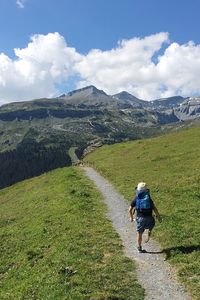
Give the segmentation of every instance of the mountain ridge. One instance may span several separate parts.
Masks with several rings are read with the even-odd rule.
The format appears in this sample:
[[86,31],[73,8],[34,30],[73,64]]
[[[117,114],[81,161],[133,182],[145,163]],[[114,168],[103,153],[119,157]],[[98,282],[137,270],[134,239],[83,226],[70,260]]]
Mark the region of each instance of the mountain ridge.
[[[200,96],[192,97],[188,97],[176,96],[148,101],[140,99],[125,91],[123,91],[113,95],[109,95],[92,85],[69,92],[68,94],[63,94],[56,98],[45,98],[35,99],[28,101],[16,102],[5,104],[0,107],[0,119],[5,120],[5,119],[9,113],[10,118],[20,118],[23,114],[23,119],[26,112],[29,117],[30,118],[38,116],[39,119],[42,114],[46,118],[51,111],[53,110],[56,115],[60,114],[60,115],[67,116],[71,114],[66,112],[66,109],[100,109],[114,109],[118,110],[123,109],[139,109],[157,111],[169,115],[170,111],[173,112],[180,121],[194,119],[200,116]],[[61,113],[61,110],[65,111],[65,113]],[[30,111],[34,111],[31,116]]]
[[20,103],[24,105],[28,105],[28,103],[38,102],[44,100],[52,101],[53,100],[66,100],[66,101],[71,103],[71,100],[79,99],[80,103],[84,103],[84,100],[88,98],[92,99],[104,97],[109,98],[112,103],[112,99],[117,99],[122,101],[125,100],[130,100],[139,104],[143,104],[145,108],[146,107],[157,107],[157,106],[162,104],[162,106],[166,108],[165,102],[167,104],[173,104],[173,106],[175,106],[183,102],[187,99],[199,99],[200,97],[191,97],[173,96],[165,98],[160,98],[148,101],[146,100],[140,99],[136,97],[130,93],[126,91],[122,91],[118,93],[113,95],[109,95],[105,92],[104,91],[99,89],[92,85],[78,89],[74,90],[73,90],[67,93],[68,94],[63,94],[59,96],[56,98],[55,97],[51,98],[44,98],[34,99],[27,101],[18,101],[1,105],[0,108],[5,107],[11,106],[20,105]]
[[[62,95],[57,98],[44,98],[21,102],[7,104],[0,107],[0,177],[1,187],[6,186],[13,183],[17,180],[22,180],[53,168],[65,165],[71,165],[73,160],[70,158],[71,148],[76,149],[79,160],[87,150],[105,144],[111,144],[129,140],[141,139],[158,135],[187,126],[200,116],[200,98],[185,98],[178,96],[148,102],[140,99],[124,91],[114,95],[108,95],[103,91],[98,89],[94,86],[89,86],[71,92],[66,95]],[[20,175],[17,169],[20,170]]]

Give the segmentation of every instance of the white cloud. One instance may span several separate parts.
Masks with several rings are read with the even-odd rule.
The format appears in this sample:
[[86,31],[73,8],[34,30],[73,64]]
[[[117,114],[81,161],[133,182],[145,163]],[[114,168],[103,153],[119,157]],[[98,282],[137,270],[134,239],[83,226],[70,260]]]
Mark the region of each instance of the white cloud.
[[63,37],[56,33],[50,33],[47,35],[34,35],[31,39],[31,41],[25,49],[14,49],[17,60],[12,60],[4,54],[0,54],[0,98],[1,102],[10,102],[16,100],[25,100],[42,97],[51,97],[57,93],[55,86],[64,80],[66,81],[70,75],[74,75],[73,66],[81,57],[74,48],[68,47]]
[[[142,38],[136,38],[120,41],[114,49],[103,51],[99,49],[93,49],[85,55],[78,53],[75,48],[69,47],[63,37],[58,33],[50,33],[46,35],[34,35],[26,48],[20,49],[14,49],[16,57],[13,61],[6,55],[0,52],[0,103],[30,99],[42,97],[50,97],[60,93],[56,89],[57,85],[71,82],[72,78],[77,78],[76,86],[81,87],[92,84],[110,94],[125,90],[142,99],[148,100],[163,97],[178,95],[188,96],[200,94],[200,45],[196,45],[192,42],[182,45],[175,43],[170,43],[168,33],[160,33]],[[163,46],[165,46],[165,50],[163,53]]]
[[24,3],[25,5],[26,0],[17,0],[16,3],[19,8],[24,8]]
[[192,41],[184,45],[180,45],[176,43],[172,43],[166,50],[163,56],[159,58],[159,62],[157,66],[157,70],[162,81],[166,85],[167,89],[163,94],[163,96],[168,96],[172,94],[190,95],[191,94],[200,94],[200,45],[195,45]]
[[76,64],[76,69],[80,74],[83,80],[77,84],[78,88],[87,84],[93,84],[100,88],[101,88],[112,94],[124,90],[129,91],[142,98],[149,98],[159,92],[159,78],[156,66],[152,60],[152,58],[155,54],[161,48],[163,43],[168,43],[168,33],[159,33],[142,39],[136,38],[128,40],[124,40],[119,43],[117,48],[109,51],[91,50],[87,55],[83,57],[81,61]]

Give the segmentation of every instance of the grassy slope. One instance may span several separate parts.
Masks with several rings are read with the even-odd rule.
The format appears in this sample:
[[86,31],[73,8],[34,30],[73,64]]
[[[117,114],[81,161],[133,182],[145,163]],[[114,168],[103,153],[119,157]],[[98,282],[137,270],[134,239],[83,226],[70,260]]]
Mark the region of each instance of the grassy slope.
[[95,166],[103,175],[107,177],[126,198],[130,200],[134,193],[134,188],[139,181],[144,180],[149,184],[152,196],[163,217],[163,224],[157,224],[154,235],[162,244],[168,260],[177,266],[179,276],[196,299],[200,299],[200,220],[199,216],[200,212],[200,174],[199,170],[200,162],[200,128],[196,127],[157,138],[119,144],[111,146],[105,146],[86,157],[86,161]]
[[92,299],[143,299],[143,291],[137,283],[134,275],[135,267],[131,261],[123,256],[123,248],[117,235],[112,228],[111,223],[105,219],[106,207],[102,204],[101,197],[89,181],[84,178],[83,174],[72,168],[62,168],[23,182],[0,191],[0,202],[1,214],[0,223],[1,227],[0,232],[0,296],[0,300],[45,299],[59,300],[66,299]]

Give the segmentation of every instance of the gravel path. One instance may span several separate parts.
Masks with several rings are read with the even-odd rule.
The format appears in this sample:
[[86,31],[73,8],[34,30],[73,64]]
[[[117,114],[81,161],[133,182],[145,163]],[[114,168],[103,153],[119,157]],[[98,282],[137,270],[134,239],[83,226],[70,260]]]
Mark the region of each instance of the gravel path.
[[142,247],[147,251],[144,253],[138,253],[135,244],[136,236],[135,223],[131,223],[129,220],[128,211],[128,206],[124,199],[120,194],[116,192],[112,185],[93,169],[89,167],[83,167],[86,174],[95,184],[96,186],[102,194],[105,202],[107,204],[108,210],[107,216],[113,222],[113,226],[120,236],[124,246],[125,255],[137,262],[137,273],[138,281],[145,290],[145,300],[191,300],[191,297],[185,293],[183,288],[177,281],[175,273],[161,252],[161,248],[155,241],[151,240]]

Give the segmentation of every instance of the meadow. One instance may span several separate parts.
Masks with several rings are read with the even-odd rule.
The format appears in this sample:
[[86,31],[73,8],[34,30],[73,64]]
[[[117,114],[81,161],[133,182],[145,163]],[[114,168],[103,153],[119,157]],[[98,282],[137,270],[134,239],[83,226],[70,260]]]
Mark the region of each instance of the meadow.
[[153,237],[161,243],[165,257],[172,264],[176,267],[179,280],[183,282],[195,299],[200,299],[200,191],[200,127],[196,127],[172,133],[160,137],[117,144],[102,147],[85,157],[85,163],[92,166],[111,182],[112,182],[118,191],[126,198],[129,203],[135,194],[135,187],[139,181],[144,181],[148,184],[153,199],[162,216],[163,220],[161,224],[157,222],[156,227],[153,233]]
[[90,182],[78,168],[69,167],[55,170],[4,189],[0,190],[0,207],[1,211],[0,220],[0,300],[7,300],[45,300],[49,299],[54,300],[80,300],[138,299],[144,299],[144,291],[137,282],[135,274],[135,266],[133,262],[124,256],[121,242],[117,234],[113,229],[110,221],[105,218],[106,208],[99,193],[94,188]]

